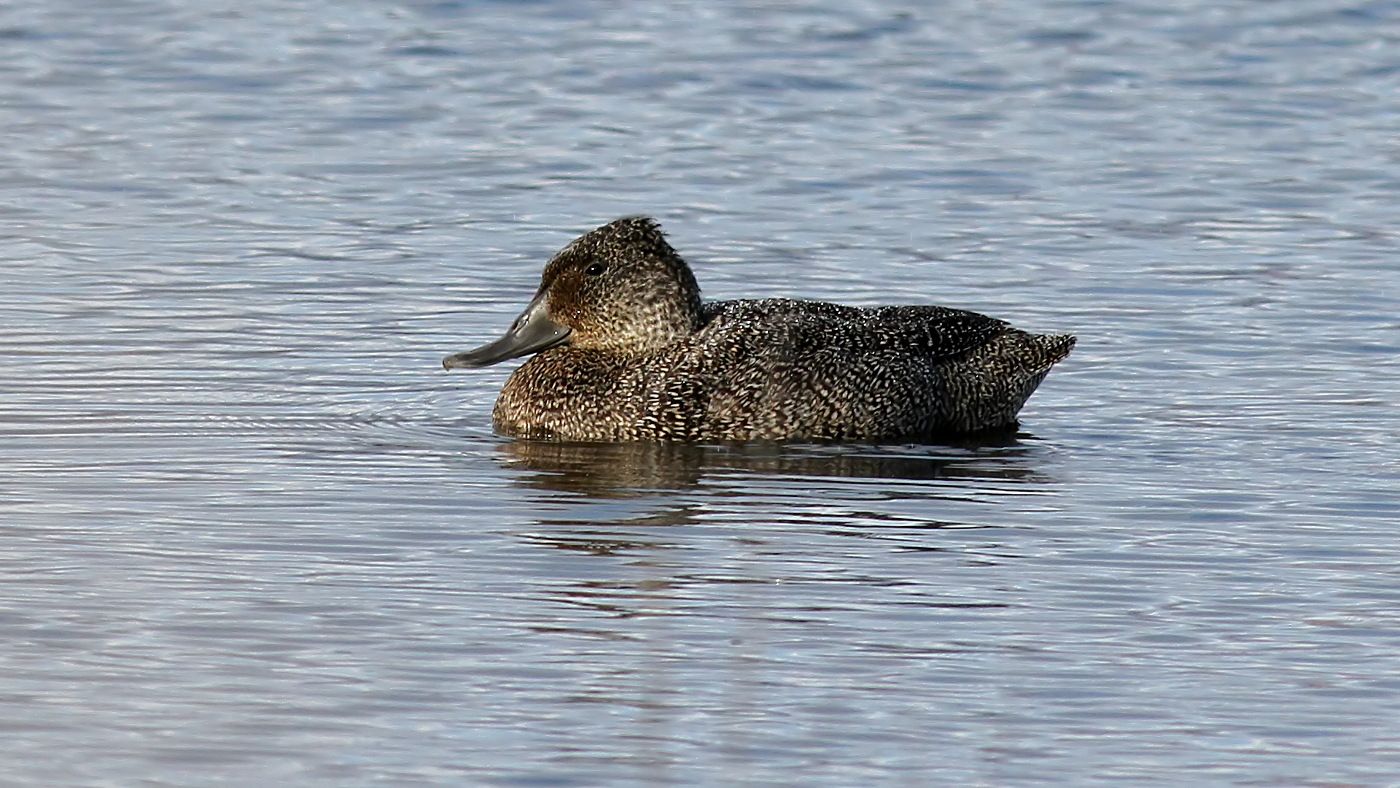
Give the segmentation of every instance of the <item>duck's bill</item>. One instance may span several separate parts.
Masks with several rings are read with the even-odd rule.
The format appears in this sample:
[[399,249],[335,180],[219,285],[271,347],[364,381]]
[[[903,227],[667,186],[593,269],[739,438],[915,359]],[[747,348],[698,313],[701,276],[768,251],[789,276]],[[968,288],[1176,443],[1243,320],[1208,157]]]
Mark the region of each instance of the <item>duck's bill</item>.
[[464,368],[479,368],[541,351],[567,341],[570,330],[547,317],[543,295],[535,299],[515,321],[505,336],[479,348],[445,357],[442,362],[445,369]]

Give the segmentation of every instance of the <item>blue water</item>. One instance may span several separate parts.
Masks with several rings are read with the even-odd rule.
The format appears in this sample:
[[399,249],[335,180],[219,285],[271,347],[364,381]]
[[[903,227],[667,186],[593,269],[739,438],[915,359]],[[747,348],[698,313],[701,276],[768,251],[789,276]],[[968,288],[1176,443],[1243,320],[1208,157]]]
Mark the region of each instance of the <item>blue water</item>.
[[[1400,3],[1037,3],[585,4],[538,2],[46,2],[0,6],[0,603],[0,774],[15,785],[991,785],[1060,784],[1379,785],[1400,782],[1400,252]],[[1080,346],[1031,399],[1016,439],[951,445],[579,446],[511,442],[490,433],[490,408],[510,366],[447,376],[439,358],[496,337],[530,297],[546,258],[580,231],[631,212],[657,216],[711,298],[784,295],[859,304],[938,303],[986,312],[1033,331],[1078,333]]]

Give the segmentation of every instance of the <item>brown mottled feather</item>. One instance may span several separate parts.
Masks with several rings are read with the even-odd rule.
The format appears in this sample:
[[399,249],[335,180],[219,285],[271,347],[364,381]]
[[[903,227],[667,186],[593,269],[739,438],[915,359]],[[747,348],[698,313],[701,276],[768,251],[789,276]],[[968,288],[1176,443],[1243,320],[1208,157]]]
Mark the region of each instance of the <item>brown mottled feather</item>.
[[[1075,337],[1028,334],[992,317],[938,306],[898,306],[863,309],[820,302],[774,299],[701,303],[693,275],[650,218],[630,217],[602,226],[571,243],[547,265],[541,284],[550,317],[572,329],[569,343],[539,352],[512,375],[495,405],[494,424],[504,434],[577,440],[888,439],[970,432],[1016,425],[1016,415],[1053,365],[1070,354]],[[606,265],[606,282],[595,286],[574,272],[599,261]]]

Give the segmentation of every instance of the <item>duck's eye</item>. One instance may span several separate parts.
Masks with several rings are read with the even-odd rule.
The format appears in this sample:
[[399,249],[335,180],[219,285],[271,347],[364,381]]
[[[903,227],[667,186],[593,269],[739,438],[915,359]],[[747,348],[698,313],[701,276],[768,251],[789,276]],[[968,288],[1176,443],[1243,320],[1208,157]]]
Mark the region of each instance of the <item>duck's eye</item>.
[[585,273],[589,276],[595,277],[604,273],[606,269],[605,265],[601,263],[593,263],[585,269]]

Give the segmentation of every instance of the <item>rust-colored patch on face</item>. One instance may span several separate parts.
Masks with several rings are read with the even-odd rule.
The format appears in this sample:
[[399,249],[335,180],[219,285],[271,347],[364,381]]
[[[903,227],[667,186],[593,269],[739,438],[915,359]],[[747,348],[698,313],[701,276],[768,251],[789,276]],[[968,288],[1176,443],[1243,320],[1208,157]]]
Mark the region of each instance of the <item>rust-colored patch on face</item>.
[[561,260],[557,259],[549,266],[554,269],[553,275],[542,283],[542,287],[547,293],[547,307],[551,318],[575,331],[581,328],[580,323],[584,312],[581,276],[571,260]]

